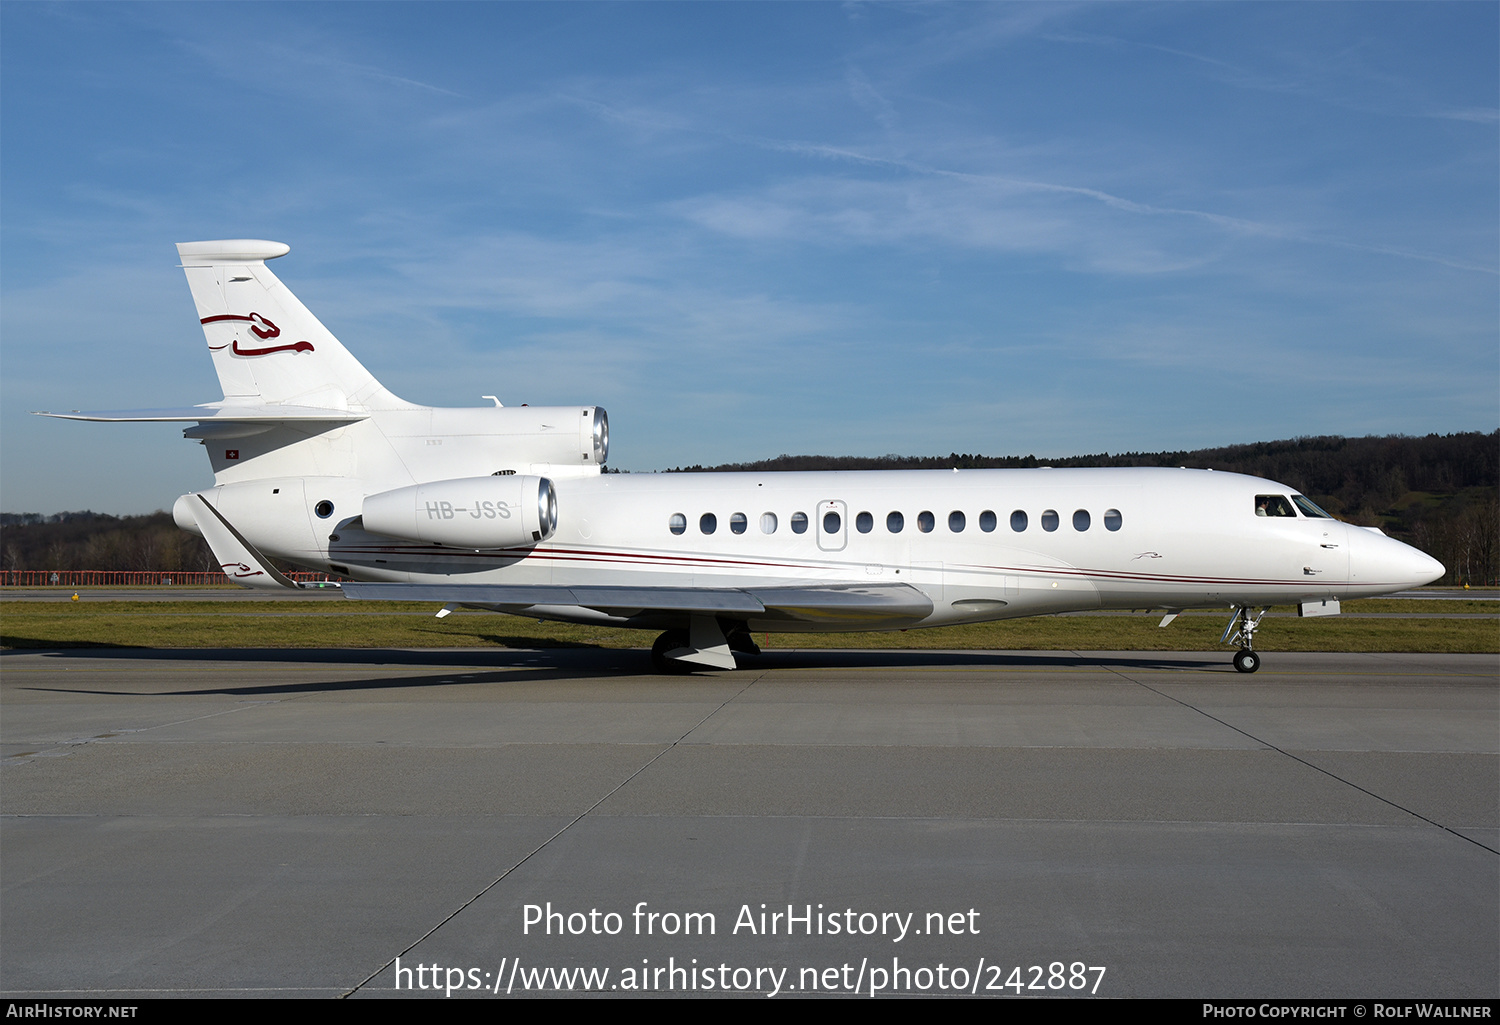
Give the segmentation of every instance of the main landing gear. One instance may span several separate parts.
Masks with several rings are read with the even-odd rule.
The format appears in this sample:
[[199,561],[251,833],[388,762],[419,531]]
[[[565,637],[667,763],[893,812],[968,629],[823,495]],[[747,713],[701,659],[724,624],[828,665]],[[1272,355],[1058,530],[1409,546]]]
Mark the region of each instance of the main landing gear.
[[696,667],[690,663],[668,657],[667,652],[687,648],[689,640],[688,630],[668,630],[660,635],[653,644],[651,651],[652,666],[659,673],[665,675],[687,674]]
[[1241,649],[1233,656],[1233,664],[1236,671],[1247,674],[1256,672],[1260,668],[1261,660],[1260,656],[1252,650],[1253,635],[1268,608],[1264,607],[1252,616],[1252,607],[1242,606],[1237,609],[1221,637],[1221,643],[1234,643]]
[[708,615],[695,615],[690,618],[690,629],[673,629],[662,633],[653,644],[651,654],[653,667],[661,674],[685,674],[701,668],[716,669],[735,669],[736,664],[733,652],[759,655],[760,651],[743,620],[720,623],[716,617]]

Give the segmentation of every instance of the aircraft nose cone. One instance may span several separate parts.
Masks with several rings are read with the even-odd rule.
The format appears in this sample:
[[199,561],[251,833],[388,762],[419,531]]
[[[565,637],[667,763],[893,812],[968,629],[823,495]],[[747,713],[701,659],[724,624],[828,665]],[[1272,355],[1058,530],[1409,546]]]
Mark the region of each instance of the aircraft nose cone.
[[1354,540],[1351,564],[1351,585],[1380,587],[1387,592],[1415,587],[1433,582],[1444,575],[1445,567],[1435,559],[1415,548],[1380,534],[1353,528],[1350,532]]
[[1413,547],[1386,538],[1385,540],[1398,549],[1385,556],[1390,566],[1390,573],[1406,587],[1416,587],[1430,583],[1442,577],[1445,572],[1445,566],[1427,554]]
[[1411,549],[1414,556],[1414,566],[1418,580],[1417,586],[1435,581],[1443,576],[1446,571],[1445,566],[1437,560],[1426,554],[1415,549]]

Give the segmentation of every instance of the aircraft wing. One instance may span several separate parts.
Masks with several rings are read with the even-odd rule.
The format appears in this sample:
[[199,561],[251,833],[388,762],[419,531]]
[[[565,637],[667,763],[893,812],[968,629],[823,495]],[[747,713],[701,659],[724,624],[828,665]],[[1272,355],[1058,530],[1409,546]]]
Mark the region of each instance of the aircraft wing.
[[651,612],[677,612],[750,616],[854,626],[919,621],[933,612],[932,601],[918,589],[906,584],[837,584],[726,588],[691,587],[361,583],[349,582],[342,585],[345,596],[359,600],[404,600],[505,608],[516,611],[533,606],[575,606],[622,617]]

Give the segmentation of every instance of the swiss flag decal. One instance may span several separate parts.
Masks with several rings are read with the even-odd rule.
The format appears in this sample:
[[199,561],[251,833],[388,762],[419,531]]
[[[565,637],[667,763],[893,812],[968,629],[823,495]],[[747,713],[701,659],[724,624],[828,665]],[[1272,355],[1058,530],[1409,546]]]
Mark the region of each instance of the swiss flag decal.
[[228,460],[239,460],[239,450],[235,449],[230,449],[225,451],[225,458]]

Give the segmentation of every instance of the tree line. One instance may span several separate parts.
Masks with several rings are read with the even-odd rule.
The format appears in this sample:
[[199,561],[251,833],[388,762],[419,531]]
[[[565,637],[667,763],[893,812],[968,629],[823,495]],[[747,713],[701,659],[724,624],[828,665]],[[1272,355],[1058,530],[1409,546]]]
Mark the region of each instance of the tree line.
[[33,513],[0,513],[0,557],[4,570],[215,571],[221,567],[204,540],[177,527],[169,512],[123,517],[86,510],[45,515]]

